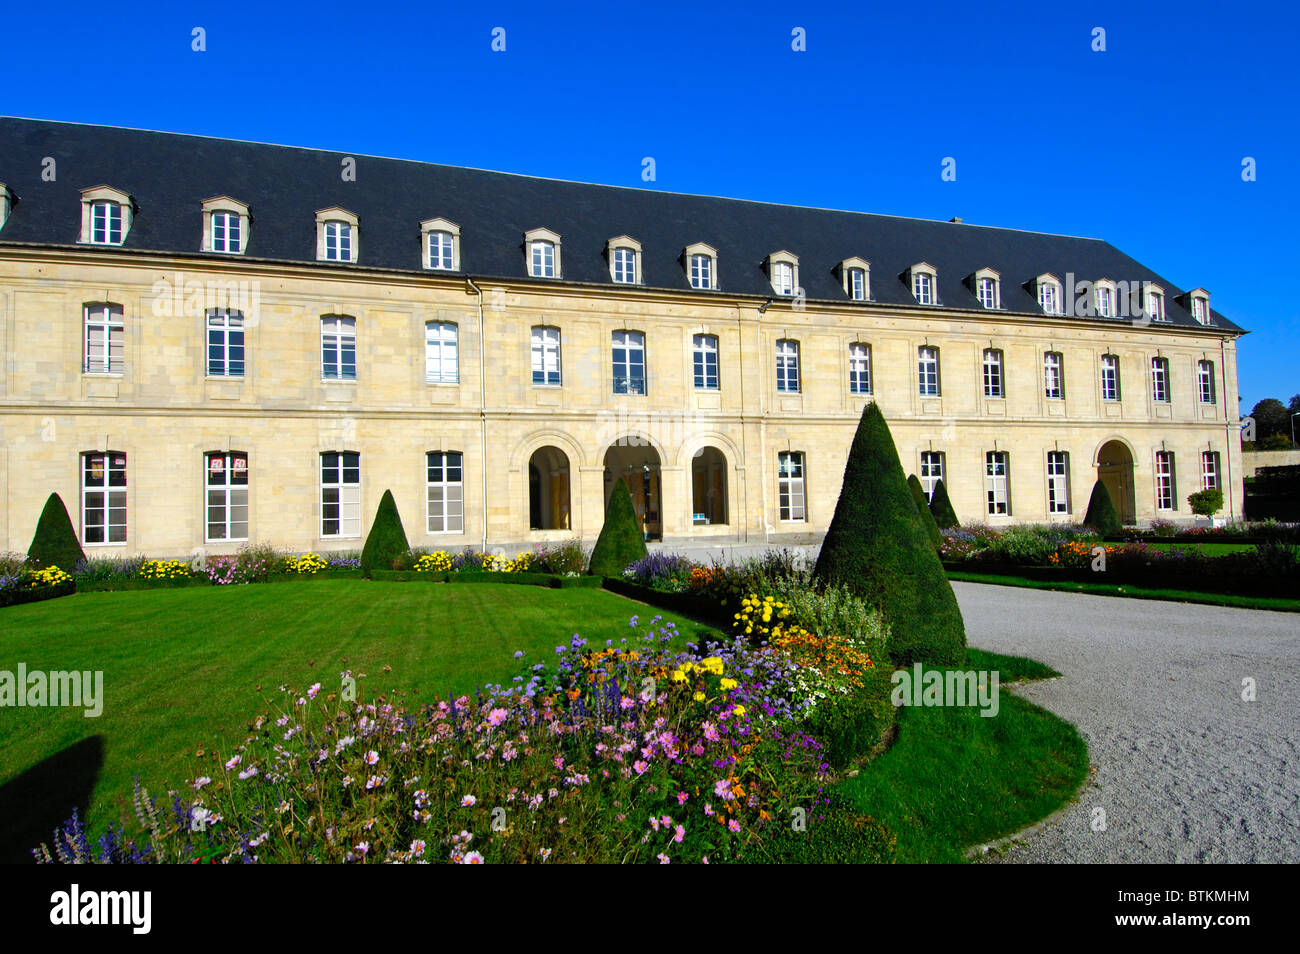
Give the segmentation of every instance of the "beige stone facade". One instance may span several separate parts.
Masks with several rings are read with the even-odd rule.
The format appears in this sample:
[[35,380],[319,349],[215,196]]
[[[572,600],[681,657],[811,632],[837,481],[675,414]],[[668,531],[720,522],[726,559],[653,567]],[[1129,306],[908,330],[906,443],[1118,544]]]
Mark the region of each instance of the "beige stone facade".
[[[56,490],[83,532],[82,455],[106,451],[126,457],[126,540],[87,550],[167,556],[235,550],[242,540],[209,540],[205,525],[205,453],[248,455],[248,540],[303,551],[359,549],[384,489],[393,490],[412,546],[506,548],[573,537],[594,541],[613,476],[629,476],[648,530],[671,542],[795,542],[819,538],[833,514],[848,446],[865,400],[877,400],[889,422],[906,472],[920,474],[922,452],[942,452],[946,485],[959,518],[967,522],[1078,521],[1102,465],[1131,487],[1131,520],[1192,519],[1185,497],[1202,487],[1202,452],[1217,453],[1228,518],[1242,514],[1234,336],[1221,330],[862,303],[836,304],[527,280],[496,282],[458,277],[114,251],[4,247],[0,249],[0,430],[0,550],[26,551],[45,497]],[[356,536],[322,536],[321,453],[359,453],[361,522]],[[428,533],[426,454],[462,453],[463,532]],[[246,358],[242,376],[207,374],[206,311],[215,304],[243,312]],[[122,312],[120,371],[86,372],[85,304],[114,303]],[[355,322],[356,380],[331,382],[322,378],[322,320],[325,315],[350,316]],[[626,330],[644,335],[645,395],[614,395],[612,336]],[[455,383],[427,383],[427,322],[455,325]],[[781,453],[803,454],[805,519],[782,519],[778,467]],[[559,386],[533,385],[532,328],[559,328]],[[1009,515],[988,515],[987,453],[1006,452]],[[1048,514],[1047,454],[1068,453],[1068,513]],[[699,389],[692,378],[696,335],[716,336],[718,388]],[[798,391],[777,390],[777,341],[798,342]],[[918,348],[938,348],[940,397],[921,396],[918,386]],[[982,354],[990,348],[1002,351],[1005,398],[984,397]],[[849,348],[869,345],[871,395],[851,394]],[[1157,510],[1157,452],[1173,453],[1173,510]],[[1060,353],[1064,396],[1049,400],[1044,389],[1044,353]],[[1102,400],[1101,356],[1119,356],[1120,400]],[[1168,359],[1170,401],[1152,400],[1151,358]],[[1197,377],[1199,361],[1213,363],[1215,404],[1200,402]],[[233,300],[206,293],[218,282]]]

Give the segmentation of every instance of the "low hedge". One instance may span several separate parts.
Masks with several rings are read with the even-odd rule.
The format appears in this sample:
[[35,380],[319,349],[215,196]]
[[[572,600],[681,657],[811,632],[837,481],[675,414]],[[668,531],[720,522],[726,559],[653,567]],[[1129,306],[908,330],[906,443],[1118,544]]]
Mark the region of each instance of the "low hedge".
[[42,601],[59,597],[71,595],[78,590],[74,580],[68,582],[44,586],[0,590],[0,608],[10,606]]
[[464,571],[420,572],[409,570],[374,570],[371,574],[371,580],[389,582],[484,583],[491,583],[540,586],[554,588],[595,588],[601,585],[600,577],[576,576],[529,572]]
[[1016,564],[974,560],[944,563],[945,571],[1019,577],[1030,580],[1048,582],[1080,582],[1126,584],[1149,588],[1263,596],[1289,597],[1294,595],[1300,570],[1293,576],[1272,576],[1258,572],[1254,567],[1234,558],[1242,554],[1228,554],[1220,557],[1204,558],[1207,566],[1181,565],[1174,561],[1147,564],[1141,567],[1127,566],[1115,561],[1104,571],[1093,571],[1089,568],[1077,568]]
[[106,592],[206,586],[212,585],[205,576],[174,579],[133,579],[86,581],[77,584],[77,591],[82,592]]
[[[726,631],[730,630],[731,616],[722,605],[712,599],[689,592],[670,593],[611,577],[604,577],[603,587],[612,592],[680,615],[714,621]],[[594,580],[603,580],[599,576],[590,578]]]

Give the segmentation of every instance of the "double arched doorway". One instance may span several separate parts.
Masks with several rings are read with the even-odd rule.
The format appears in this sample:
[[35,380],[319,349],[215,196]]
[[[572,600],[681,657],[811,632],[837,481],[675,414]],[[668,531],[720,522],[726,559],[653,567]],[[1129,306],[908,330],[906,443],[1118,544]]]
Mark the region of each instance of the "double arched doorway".
[[1097,455],[1098,478],[1106,488],[1121,522],[1126,525],[1136,524],[1136,515],[1133,456],[1127,445],[1121,441],[1112,439],[1101,446]]

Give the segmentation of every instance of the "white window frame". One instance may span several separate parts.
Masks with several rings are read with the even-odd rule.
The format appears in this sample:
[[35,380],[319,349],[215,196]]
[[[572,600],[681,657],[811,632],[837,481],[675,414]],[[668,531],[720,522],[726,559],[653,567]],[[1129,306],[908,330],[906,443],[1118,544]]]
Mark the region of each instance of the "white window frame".
[[974,273],[974,289],[977,299],[983,308],[990,310],[1001,310],[1000,291],[1000,274],[991,268],[983,268]]
[[[91,451],[80,454],[81,481],[81,539],[84,547],[122,546],[128,543],[127,494],[127,454],[116,451]],[[98,483],[91,483],[91,460],[97,458],[102,460],[101,478]],[[100,507],[90,508],[91,494],[102,494]],[[93,509],[102,513],[100,522],[90,523],[89,512]],[[112,479],[114,473],[121,473],[121,484],[113,484]],[[101,537],[98,541],[93,538],[96,527]],[[73,567],[59,567],[70,574]],[[120,467],[115,463],[120,459]]]
[[558,279],[562,277],[561,238],[559,234],[543,227],[525,232],[526,272],[530,278]]
[[704,333],[692,335],[692,377],[694,390],[720,391],[720,353],[718,336]]
[[1101,395],[1103,402],[1114,403],[1121,401],[1120,359],[1118,355],[1107,353],[1101,356]]
[[783,338],[777,340],[775,345],[776,367],[776,391],[782,394],[796,394],[801,392],[800,344],[796,339]]
[[1163,290],[1157,286],[1147,285],[1144,290],[1145,298],[1145,309],[1146,315],[1151,321],[1162,322],[1167,320]]
[[608,241],[606,250],[611,280],[617,284],[625,284],[638,285],[642,283],[641,259],[641,244],[630,236],[622,235]]
[[1169,360],[1161,356],[1151,358],[1151,391],[1152,401],[1159,404],[1167,404],[1171,403],[1169,373]]
[[425,323],[425,344],[426,368],[425,379],[427,384],[459,384],[459,348],[457,323],[432,320]]
[[359,219],[355,214],[338,207],[316,211],[317,233],[317,260],[325,262],[354,263],[359,262]]
[[1219,478],[1220,472],[1220,457],[1219,452],[1210,450],[1201,451],[1201,481],[1203,490],[1222,489]]
[[936,484],[945,479],[945,453],[941,451],[922,451],[920,455],[920,483],[928,501],[932,501]]
[[851,395],[864,396],[872,394],[871,345],[861,342],[854,342],[849,344],[849,390]]
[[423,268],[432,271],[459,271],[461,267],[460,243],[461,231],[459,226],[445,218],[435,217],[421,222]]
[[[347,451],[327,451],[319,454],[320,504],[320,535],[321,539],[346,538],[359,538],[361,534],[361,485],[360,453]],[[334,533],[327,532],[326,506],[337,507],[337,529]],[[346,481],[349,458],[355,458],[356,481]],[[326,481],[326,471],[330,469],[331,457],[337,480]],[[332,491],[337,499],[331,502],[326,499]]]
[[698,243],[685,247],[684,258],[689,287],[699,290],[715,290],[719,288],[717,263],[717,250],[703,243]]
[[914,267],[911,273],[911,280],[912,294],[917,304],[932,305],[937,303],[937,297],[935,293],[936,273],[931,270],[919,270]]
[[1043,369],[1044,375],[1044,397],[1049,400],[1064,400],[1065,391],[1064,384],[1063,353],[1050,351],[1044,353]]
[[[464,534],[464,454],[458,451],[435,451],[426,453],[426,534]],[[449,477],[454,471],[457,476],[454,480]]]
[[[83,303],[83,373],[94,374],[123,374],[125,366],[124,314],[122,306],[109,302]],[[103,337],[102,355],[92,360],[92,353],[95,348],[92,332],[97,332]],[[116,341],[117,361],[113,361],[114,343]]]
[[532,383],[533,387],[562,387],[562,337],[560,328],[554,326],[538,325],[530,329],[530,356]]
[[805,456],[803,452],[778,452],[778,519],[782,522],[807,522],[806,478],[805,471]]
[[1188,293],[1191,316],[1199,325],[1208,326],[1212,324],[1212,317],[1209,302],[1209,294],[1203,289],[1198,288]]
[[1197,363],[1198,391],[1199,403],[1205,406],[1214,406],[1217,402],[1217,395],[1213,361],[1206,359],[1199,359]]
[[[211,377],[244,377],[247,365],[246,342],[244,319],[242,312],[214,309],[206,313],[206,376]],[[214,362],[214,346],[220,350],[220,358]],[[232,355],[237,351],[238,357]],[[215,343],[214,336],[218,339]]]
[[1093,292],[1095,314],[1099,317],[1108,318],[1115,316],[1115,308],[1116,290],[1113,284],[1107,279],[1094,283]]
[[[247,452],[231,451],[216,451],[203,454],[204,517],[205,543],[220,543],[245,541],[249,539],[250,491],[250,477],[249,458]],[[243,510],[243,520],[235,519],[235,512]],[[220,526],[220,534],[213,536],[213,526]],[[213,521],[214,512],[220,513],[220,521]],[[236,482],[235,478],[242,472],[243,483]],[[214,476],[220,474],[220,482],[213,483]],[[220,465],[214,470],[213,463]]]
[[[321,317],[321,354],[322,358],[321,375],[323,381],[356,381],[357,375],[356,319],[348,315],[330,314]],[[351,342],[351,374],[346,374],[347,364],[345,358],[349,349],[345,346]],[[334,374],[329,373],[332,365]]]
[[134,204],[129,195],[111,187],[102,185],[81,191],[82,217],[79,242],[85,244],[119,246],[125,243],[133,223]]
[[247,205],[228,196],[220,196],[202,201],[201,206],[204,224],[202,251],[231,255],[244,255],[250,239],[251,216]]
[[988,451],[986,455],[986,513],[991,516],[1009,516],[1011,512],[1009,492],[1009,454],[1005,451]]
[[1044,313],[1050,315],[1060,315],[1064,314],[1061,283],[1053,274],[1043,274],[1036,279],[1037,289],[1037,300]]
[[[645,396],[648,390],[645,339],[644,332],[627,330],[613,331],[611,358],[613,369],[613,393],[617,395]],[[624,356],[621,369],[615,353],[619,349],[623,350]],[[639,379],[633,374],[636,368],[640,368],[639,389],[635,386]],[[641,356],[639,361],[633,360],[635,355]]]
[[1066,515],[1071,514],[1069,453],[1064,451],[1048,451],[1046,457],[1046,466],[1049,515]]
[[1004,352],[998,348],[985,348],[982,355],[983,380],[984,396],[991,399],[1005,399]]
[[1171,512],[1177,510],[1175,459],[1172,451],[1155,451],[1156,507],[1157,511]]
[[243,244],[242,239],[243,236],[240,217],[237,213],[223,210],[212,213],[212,219],[213,251],[227,253],[241,253]]
[[0,182],[0,231],[4,228],[13,206],[16,199],[15,194],[2,182]]
[[941,397],[940,356],[938,346],[923,345],[918,347],[918,392],[921,397]]
[[774,294],[784,297],[793,297],[799,292],[799,259],[785,249],[769,254],[767,261],[767,267],[770,283]]

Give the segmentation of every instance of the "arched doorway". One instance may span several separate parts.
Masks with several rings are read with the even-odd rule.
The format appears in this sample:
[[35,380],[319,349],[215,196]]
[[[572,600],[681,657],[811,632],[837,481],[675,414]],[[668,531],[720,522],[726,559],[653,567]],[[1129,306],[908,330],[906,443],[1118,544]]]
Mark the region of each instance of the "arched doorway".
[[655,448],[646,441],[632,436],[620,440],[608,448],[604,460],[604,497],[607,507],[610,495],[619,476],[626,481],[632,497],[638,520],[647,539],[662,539],[662,514],[660,458]]
[[727,523],[727,491],[726,458],[717,447],[705,446],[696,451],[691,462],[692,480],[692,525],[714,525]]
[[1128,447],[1120,440],[1110,440],[1099,449],[1097,457],[1098,478],[1105,486],[1121,522],[1126,525],[1136,523],[1136,514],[1133,457]]
[[530,530],[570,530],[570,475],[568,459],[564,452],[553,446],[545,446],[535,451],[529,459],[529,502]]

